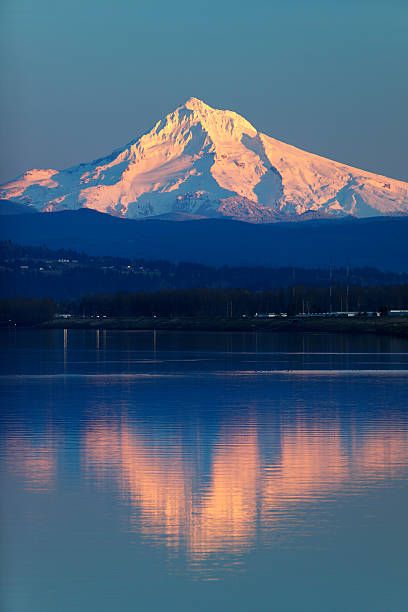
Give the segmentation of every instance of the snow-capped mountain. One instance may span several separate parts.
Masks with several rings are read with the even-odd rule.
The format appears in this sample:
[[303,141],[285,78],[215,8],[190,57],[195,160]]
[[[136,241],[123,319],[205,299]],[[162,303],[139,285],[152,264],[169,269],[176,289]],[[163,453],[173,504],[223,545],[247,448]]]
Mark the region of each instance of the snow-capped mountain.
[[22,204],[26,204],[45,212],[86,207],[118,216],[137,218],[159,216],[171,218],[200,217],[226,217],[255,222],[349,215],[360,217],[408,214],[408,183],[367,172],[309,153],[274,139],[257,131],[246,119],[232,111],[214,109],[196,98],[191,99],[158,122],[149,132],[106,157],[61,171],[52,169],[34,169],[0,187],[0,197]]

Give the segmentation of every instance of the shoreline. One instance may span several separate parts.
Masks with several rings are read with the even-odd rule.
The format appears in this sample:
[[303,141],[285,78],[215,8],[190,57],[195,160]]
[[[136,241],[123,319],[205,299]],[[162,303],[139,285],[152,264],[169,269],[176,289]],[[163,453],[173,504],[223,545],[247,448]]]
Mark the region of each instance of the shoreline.
[[402,338],[408,338],[408,317],[390,317],[386,316],[377,318],[366,317],[346,318],[313,318],[301,319],[293,317],[278,319],[230,318],[211,317],[149,317],[121,318],[117,317],[107,318],[85,318],[55,319],[35,326],[36,329],[69,329],[88,330],[105,329],[109,330],[162,331],[198,331],[221,332],[248,332],[257,331],[278,333],[283,332],[310,333],[357,333],[398,336]]

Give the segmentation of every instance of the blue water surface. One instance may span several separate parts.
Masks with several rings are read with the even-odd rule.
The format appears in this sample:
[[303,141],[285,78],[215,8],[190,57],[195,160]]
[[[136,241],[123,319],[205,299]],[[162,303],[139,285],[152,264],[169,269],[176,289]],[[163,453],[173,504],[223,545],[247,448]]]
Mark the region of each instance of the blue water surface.
[[5,612],[222,611],[404,612],[408,607],[407,549],[408,465],[408,340],[364,335],[83,331],[2,330],[0,334],[2,357],[0,369],[1,413],[1,450],[2,608]]

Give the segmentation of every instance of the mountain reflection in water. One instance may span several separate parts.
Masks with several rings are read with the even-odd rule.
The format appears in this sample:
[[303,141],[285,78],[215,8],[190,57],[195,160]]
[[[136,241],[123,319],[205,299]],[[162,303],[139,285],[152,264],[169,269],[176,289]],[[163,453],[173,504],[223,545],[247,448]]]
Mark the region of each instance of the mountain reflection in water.
[[4,359],[0,362],[0,390],[4,399],[0,416],[0,474],[2,485],[2,521],[4,538],[6,603],[9,610],[45,612],[97,609],[103,612],[114,610],[205,610],[270,611],[272,602],[277,609],[343,612],[347,609],[404,610],[407,597],[403,568],[407,551],[406,522],[408,459],[408,414],[406,408],[408,360],[408,341],[397,338],[319,334],[235,334],[45,330],[3,333],[1,340]]
[[[301,413],[298,418],[271,420],[264,414],[258,416],[253,410],[247,418],[237,417],[223,423],[215,439],[208,442],[200,433],[199,426],[187,440],[181,426],[158,429],[154,424],[132,422],[128,416],[89,419],[81,430],[79,438],[80,470],[84,479],[109,492],[127,511],[129,529],[140,533],[151,542],[162,543],[176,551],[185,550],[191,562],[198,563],[215,554],[239,555],[251,546],[258,537],[266,537],[275,531],[288,529],[287,520],[298,521],[294,508],[312,502],[323,501],[338,493],[350,494],[395,477],[408,465],[408,429],[401,423],[375,420],[362,429],[353,419],[343,424],[340,417],[310,418]],[[31,436],[20,433],[9,437],[5,448],[8,467],[24,480],[28,490],[47,491],[56,486],[61,455],[58,450],[64,443],[49,427],[42,435]],[[208,450],[209,461],[204,460]]]

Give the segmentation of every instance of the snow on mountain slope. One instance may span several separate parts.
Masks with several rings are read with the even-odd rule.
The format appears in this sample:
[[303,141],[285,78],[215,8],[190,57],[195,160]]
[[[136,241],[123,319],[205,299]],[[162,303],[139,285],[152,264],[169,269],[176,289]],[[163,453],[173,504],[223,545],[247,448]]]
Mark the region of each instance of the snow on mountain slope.
[[0,188],[0,198],[31,205],[41,212],[87,207],[119,216],[134,218],[158,216],[172,218],[225,216],[255,222],[347,215],[362,217],[408,213],[408,183],[359,170],[298,149],[258,132],[246,119],[231,111],[215,110],[196,98],[191,99],[158,122],[149,132],[106,157],[61,171],[49,169],[31,170]]

